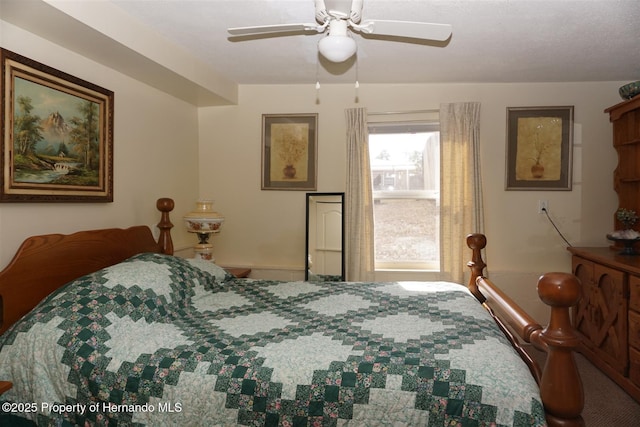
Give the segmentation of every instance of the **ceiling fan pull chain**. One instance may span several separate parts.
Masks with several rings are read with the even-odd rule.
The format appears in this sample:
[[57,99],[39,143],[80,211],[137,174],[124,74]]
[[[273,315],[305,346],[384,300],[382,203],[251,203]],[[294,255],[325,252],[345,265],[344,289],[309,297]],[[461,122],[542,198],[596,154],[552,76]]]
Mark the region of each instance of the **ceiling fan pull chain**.
[[355,103],[358,103],[359,101],[359,84],[358,80],[356,80],[355,85]]
[[359,86],[360,88],[359,81],[359,72],[358,61],[358,57],[356,54],[355,65],[355,71],[356,75],[355,84],[355,102],[358,103],[359,99]]
[[320,64],[319,57],[316,56],[316,83],[315,87],[317,92],[319,91],[320,87],[319,76]]
[[316,92],[316,104],[318,104],[320,102],[319,97],[320,86],[319,77],[319,70],[320,68],[319,59],[317,56],[316,61],[316,82],[315,86]]

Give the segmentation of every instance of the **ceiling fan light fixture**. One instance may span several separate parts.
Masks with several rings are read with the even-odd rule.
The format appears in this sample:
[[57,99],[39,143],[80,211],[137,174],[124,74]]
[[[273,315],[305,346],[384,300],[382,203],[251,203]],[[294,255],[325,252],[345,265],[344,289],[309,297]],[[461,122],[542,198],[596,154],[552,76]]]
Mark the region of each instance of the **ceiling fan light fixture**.
[[310,24],[282,24],[231,28],[227,31],[234,36],[258,35],[263,34],[283,34],[287,32],[324,33],[328,28],[328,35],[320,40],[318,44],[319,53],[330,62],[337,63],[345,62],[356,54],[357,46],[355,40],[349,36],[354,32],[394,38],[409,38],[442,41],[446,41],[451,35],[451,24],[436,24],[421,22],[386,20],[371,20],[361,21],[361,14],[363,6],[363,0],[314,0],[316,21],[322,25]]
[[319,52],[329,61],[337,63],[344,62],[356,53],[357,47],[355,40],[348,36],[329,35],[321,39],[318,45]]

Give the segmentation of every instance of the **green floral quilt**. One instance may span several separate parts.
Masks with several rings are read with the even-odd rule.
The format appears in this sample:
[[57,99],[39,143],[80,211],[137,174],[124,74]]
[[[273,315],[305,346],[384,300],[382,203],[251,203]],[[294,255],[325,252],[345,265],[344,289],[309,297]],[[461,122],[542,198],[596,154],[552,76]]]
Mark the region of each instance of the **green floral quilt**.
[[213,263],[155,254],[141,254],[124,262],[78,279],[53,294],[0,338],[0,378],[12,380],[13,388],[2,396],[2,417],[20,417],[44,426],[234,426],[542,426],[545,422],[538,389],[528,370],[486,312],[463,286],[444,282],[330,283],[234,279]]

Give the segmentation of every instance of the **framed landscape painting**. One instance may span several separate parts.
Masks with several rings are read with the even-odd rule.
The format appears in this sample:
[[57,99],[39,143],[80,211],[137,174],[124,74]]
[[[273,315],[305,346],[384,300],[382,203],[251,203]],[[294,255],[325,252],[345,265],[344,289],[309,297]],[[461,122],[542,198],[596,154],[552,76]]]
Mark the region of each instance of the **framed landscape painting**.
[[556,106],[552,107],[507,107],[507,156],[506,190],[571,190],[572,184],[572,164],[573,130],[574,123],[573,116],[574,106]]
[[1,68],[0,97],[2,106],[1,123],[2,185],[0,191],[0,202],[113,202],[113,92],[2,48],[0,52]]
[[315,190],[317,173],[317,114],[263,114],[262,120],[262,190]]

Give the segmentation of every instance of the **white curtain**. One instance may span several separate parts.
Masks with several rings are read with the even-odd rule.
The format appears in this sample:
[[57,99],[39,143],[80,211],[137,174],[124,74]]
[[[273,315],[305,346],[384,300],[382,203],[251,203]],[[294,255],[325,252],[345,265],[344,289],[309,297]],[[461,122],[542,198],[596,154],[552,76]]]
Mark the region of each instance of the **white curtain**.
[[346,281],[373,281],[374,275],[373,202],[368,141],[367,112],[365,108],[346,109],[347,135],[347,176],[345,204],[346,234]]
[[[440,204],[441,279],[466,284],[469,274],[465,264],[469,258],[469,250],[466,245],[466,237],[470,232],[484,233],[483,202],[480,171],[479,140],[480,102],[440,104],[440,114],[441,180]],[[367,112],[364,108],[346,109],[347,131],[347,189],[345,205],[346,217],[346,279],[350,281],[373,281],[375,276],[373,206],[368,139]]]
[[440,213],[441,223],[441,270],[444,274],[443,279],[465,284],[469,275],[466,262],[469,258],[469,251],[466,245],[465,235],[474,232],[484,233],[483,199],[481,183],[479,149],[479,139],[480,103],[472,102],[468,103],[458,103],[440,104],[441,172],[441,209]]

